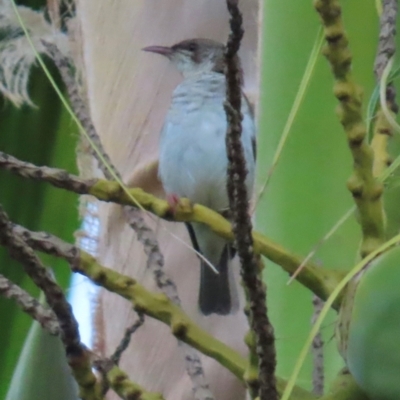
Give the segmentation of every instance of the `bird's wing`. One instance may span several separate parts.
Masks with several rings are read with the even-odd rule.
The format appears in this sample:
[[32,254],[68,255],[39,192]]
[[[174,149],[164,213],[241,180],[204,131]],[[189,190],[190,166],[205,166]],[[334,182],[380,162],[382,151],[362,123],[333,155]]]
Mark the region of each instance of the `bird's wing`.
[[[255,108],[254,104],[250,102],[249,98],[247,97],[245,93],[243,93],[243,97],[247,106],[251,116],[254,121],[255,117]],[[256,137],[255,130],[254,128],[253,134],[251,138],[252,144],[253,153],[254,161],[256,161],[257,151],[257,142]]]

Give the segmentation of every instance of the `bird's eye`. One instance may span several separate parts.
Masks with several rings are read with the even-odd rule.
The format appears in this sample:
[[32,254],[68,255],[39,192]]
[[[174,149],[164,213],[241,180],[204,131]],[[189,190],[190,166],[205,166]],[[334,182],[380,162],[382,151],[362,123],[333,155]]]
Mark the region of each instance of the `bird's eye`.
[[197,47],[195,43],[190,43],[188,46],[188,50],[192,52],[196,51]]

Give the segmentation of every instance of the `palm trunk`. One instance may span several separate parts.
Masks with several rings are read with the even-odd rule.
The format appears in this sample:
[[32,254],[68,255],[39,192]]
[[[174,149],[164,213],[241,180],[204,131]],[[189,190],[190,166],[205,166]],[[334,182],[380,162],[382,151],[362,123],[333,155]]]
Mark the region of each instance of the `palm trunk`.
[[[229,30],[225,0],[211,0],[196,2],[189,0],[171,0],[162,2],[154,0],[116,2],[109,0],[78,0],[78,13],[81,23],[84,47],[84,58],[92,116],[107,152],[127,182],[137,181],[135,171],[157,157],[158,137],[172,92],[180,77],[165,60],[140,51],[142,47],[155,44],[170,45],[187,38],[204,37],[226,42]],[[148,390],[161,390],[166,399],[190,399],[192,388],[184,369],[184,359],[176,340],[165,326],[148,318],[142,328],[136,333],[132,342],[122,359],[121,365],[134,379]],[[242,312],[226,317],[202,317],[197,310],[200,263],[194,254],[170,234],[176,235],[189,245],[189,239],[183,225],[145,219],[155,229],[165,260],[165,269],[176,283],[185,311],[203,327],[222,340],[245,354],[244,336],[247,329],[247,322]],[[132,230],[125,224],[119,208],[103,204],[100,210],[101,228],[100,261],[137,279],[151,289],[156,289],[151,273],[146,270],[146,257]],[[136,318],[130,304],[102,290],[98,300],[97,321],[103,320],[106,324],[98,324],[96,334],[102,352],[108,355],[113,352],[123,335],[125,328]],[[243,3],[246,31],[242,55],[248,86],[254,89],[256,77],[257,21],[258,1],[253,0]],[[243,385],[213,360],[203,357],[203,365],[213,393],[219,399],[244,399]],[[157,188],[156,175],[149,173],[143,177],[147,188]]]

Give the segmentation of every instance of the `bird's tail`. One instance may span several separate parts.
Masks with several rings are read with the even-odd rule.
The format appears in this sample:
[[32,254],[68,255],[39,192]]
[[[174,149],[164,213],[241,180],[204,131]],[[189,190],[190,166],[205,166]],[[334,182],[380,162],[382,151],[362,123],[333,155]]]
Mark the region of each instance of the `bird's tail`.
[[233,303],[232,292],[230,286],[231,283],[229,265],[232,255],[232,251],[228,245],[226,245],[222,253],[219,263],[215,266],[219,273],[217,274],[201,259],[200,287],[199,294],[199,307],[201,312],[205,315],[215,314],[226,315],[233,311]]
[[226,315],[237,310],[239,305],[239,300],[234,279],[233,269],[230,262],[235,255],[235,251],[232,245],[212,232],[207,226],[196,223],[186,223],[187,228],[194,248],[205,257],[216,268],[219,273],[217,274],[204,260],[200,258],[201,265],[200,276],[200,286],[198,302],[200,311],[205,315],[215,314]]

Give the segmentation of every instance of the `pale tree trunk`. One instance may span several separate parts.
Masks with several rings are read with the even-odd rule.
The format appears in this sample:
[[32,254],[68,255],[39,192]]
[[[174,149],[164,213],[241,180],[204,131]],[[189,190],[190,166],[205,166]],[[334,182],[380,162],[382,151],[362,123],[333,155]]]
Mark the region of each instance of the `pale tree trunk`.
[[[229,30],[225,0],[78,0],[78,14],[82,30],[84,62],[92,118],[106,150],[126,181],[145,186],[147,190],[156,191],[157,187],[155,169],[145,172],[138,181],[136,171],[157,157],[159,134],[173,89],[180,80],[178,73],[162,57],[142,52],[141,48],[150,45],[170,45],[184,39],[202,37],[226,41]],[[145,323],[135,335],[129,348],[122,357],[121,366],[136,381],[150,390],[161,391],[168,400],[193,399],[191,384],[184,369],[184,355],[167,327],[161,323],[147,318]],[[202,317],[197,310],[197,301],[199,281],[199,262],[196,256],[169,233],[173,233],[189,243],[184,225],[156,221],[146,216],[146,221],[155,229],[165,258],[165,268],[176,284],[185,311],[205,329],[244,354],[246,350],[243,339],[248,326],[242,311],[227,317]],[[102,205],[100,209],[101,235],[99,258],[102,263],[137,279],[149,289],[157,290],[151,273],[146,270],[146,257],[132,230],[124,221],[121,211],[116,206]],[[104,354],[110,355],[121,339],[125,329],[136,317],[129,303],[102,290],[99,298],[97,311],[97,332],[98,344]],[[258,14],[258,0],[245,0],[241,5],[244,16],[245,37],[242,48],[242,57],[247,88],[254,94],[256,86],[256,65]],[[218,400],[244,399],[244,389],[234,376],[209,358],[203,357],[203,366],[212,391]]]

